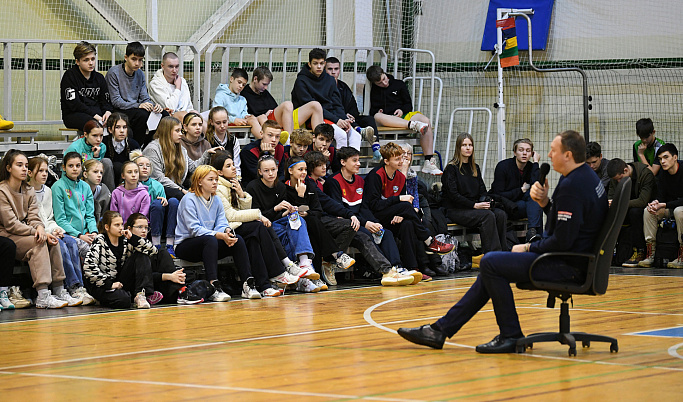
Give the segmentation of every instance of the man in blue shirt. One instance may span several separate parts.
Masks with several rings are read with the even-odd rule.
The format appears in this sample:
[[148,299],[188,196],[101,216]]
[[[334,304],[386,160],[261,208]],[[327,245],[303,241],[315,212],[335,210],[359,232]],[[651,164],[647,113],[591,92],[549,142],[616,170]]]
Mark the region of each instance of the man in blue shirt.
[[[478,353],[513,353],[516,349],[516,340],[523,337],[515,306],[510,283],[527,282],[530,264],[541,254],[554,251],[592,252],[594,242],[600,230],[608,209],[607,194],[599,178],[585,162],[586,152],[585,140],[577,132],[569,130],[557,135],[553,141],[548,155],[553,165],[553,169],[562,175],[554,192],[552,200],[548,197],[548,181],[542,185],[537,181],[531,188],[531,198],[539,204],[548,216],[545,237],[538,242],[515,245],[510,252],[492,252],[485,254],[481,261],[480,274],[475,282],[458,303],[451,308],[446,315],[434,323],[415,328],[399,328],[398,334],[412,342],[438,349],[442,348],[446,337],[451,337],[481,309],[491,299],[500,333],[491,342],[475,347]],[[566,281],[582,282],[586,273],[581,260],[563,259],[547,259],[536,266],[534,274],[536,280],[561,282]]]

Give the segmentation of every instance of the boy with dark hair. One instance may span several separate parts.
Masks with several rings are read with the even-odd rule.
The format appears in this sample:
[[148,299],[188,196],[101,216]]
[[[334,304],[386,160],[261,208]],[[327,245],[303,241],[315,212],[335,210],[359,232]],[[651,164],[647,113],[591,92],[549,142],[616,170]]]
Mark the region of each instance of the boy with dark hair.
[[652,172],[656,176],[660,168],[659,160],[656,156],[659,148],[664,145],[664,141],[655,137],[655,131],[653,121],[649,118],[643,118],[637,121],[636,126],[637,135],[640,139],[633,144],[633,160],[648,165]]
[[602,157],[601,147],[599,143],[595,142],[590,142],[586,144],[586,162],[596,173],[607,190],[610,182],[610,178],[607,172],[607,165],[610,161],[607,159]]
[[335,147],[331,146],[332,141],[334,138],[334,129],[331,124],[324,123],[315,127],[313,134],[314,136],[313,142],[309,148],[309,151],[319,151],[329,160],[328,167],[328,174],[339,171],[340,166],[339,162],[335,156]]
[[309,61],[298,74],[291,93],[294,107],[299,107],[309,102],[316,101],[320,103],[323,109],[323,117],[329,124],[333,125],[335,138],[337,147],[350,146],[360,150],[361,134],[354,130],[344,110],[341,98],[335,79],[325,72],[326,51],[316,48],[309,51]]
[[151,112],[160,113],[164,116],[169,116],[160,105],[154,104],[148,93],[144,74],[141,69],[145,55],[145,47],[139,42],[132,42],[127,45],[124,59],[124,63],[111,67],[106,76],[111,102],[116,111],[121,112],[127,115],[130,123],[129,128],[134,139],[143,146],[152,141],[153,137],[153,131],[146,135],[147,129],[147,122]]
[[65,127],[75,129],[82,130],[86,122],[94,119],[104,126],[113,109],[109,97],[109,92],[106,81],[103,75],[96,71],[97,57],[95,46],[87,42],[83,41],[76,45],[73,52],[76,64],[64,73],[60,85],[62,117]]
[[527,241],[536,235],[542,233],[542,210],[538,204],[530,198],[530,187],[538,179],[539,169],[538,163],[533,160],[534,151],[532,141],[526,137],[515,141],[513,145],[513,157],[499,162],[496,166],[490,193],[508,199],[517,205],[517,211],[507,218],[512,219],[528,218]]
[[[357,175],[360,167],[359,151],[351,147],[342,147],[338,152],[341,168],[340,172],[325,181],[324,189],[330,198],[342,204],[358,232],[351,244],[365,254],[371,254],[370,258],[366,257],[368,262],[376,272],[382,274],[382,286],[399,286],[417,283],[422,280],[422,275],[416,271],[409,271],[402,267],[399,251],[391,231],[385,231],[383,227],[362,202],[364,187],[364,179]],[[375,255],[376,251],[367,244],[368,237],[376,243],[371,246],[378,248],[389,265],[384,264],[382,259]]]
[[421,172],[438,176],[443,173],[437,166],[436,162],[433,158],[433,134],[429,119],[418,111],[414,111],[410,94],[405,83],[384,72],[381,67],[375,65],[367,69],[366,76],[371,83],[370,108],[370,113],[379,125],[390,127],[403,127],[420,133],[420,145],[424,154],[425,162]]
[[[260,66],[254,69],[251,82],[242,90],[241,95],[246,98],[248,111],[252,115],[256,116],[260,124],[267,120],[274,120],[281,124],[284,130],[290,133],[304,126],[309,119],[313,128],[323,122],[323,115],[322,106],[316,101],[309,102],[295,109],[291,101],[284,101],[279,105],[267,89],[273,79],[273,75],[267,67]],[[283,141],[283,146],[287,141]]]
[[361,133],[361,137],[373,145],[373,155],[376,156],[376,163],[382,159],[379,153],[379,140],[377,136],[377,126],[375,120],[372,116],[362,115],[359,112],[356,100],[349,86],[344,82],[339,79],[342,67],[339,59],[335,57],[326,58],[325,71],[335,79],[337,87],[340,93],[342,105],[346,114],[347,118],[355,129]]
[[261,126],[257,118],[248,112],[246,98],[240,95],[242,91],[248,83],[248,74],[243,68],[235,68],[230,76],[228,84],[219,84],[217,88],[213,106],[222,106],[227,110],[229,125],[236,126],[243,126],[250,125],[252,134],[256,139],[260,139],[261,131]]
[[631,177],[632,189],[626,217],[619,237],[633,246],[633,254],[630,259],[622,264],[623,267],[637,267],[640,261],[645,258],[645,245],[643,227],[643,210],[653,198],[655,194],[655,178],[648,166],[639,162],[633,162],[628,164],[620,158],[613,158],[607,165],[607,173],[611,180],[608,193],[608,200],[612,201],[617,184],[625,177]]
[[679,251],[677,259],[668,263],[667,268],[683,268],[683,171],[678,160],[678,152],[676,146],[671,143],[667,143],[658,148],[657,155],[663,172],[656,176],[657,192],[657,198],[649,203],[643,213],[645,239],[647,250],[646,258],[638,263],[639,267],[651,267],[654,260],[658,222],[667,217],[674,217],[678,234],[679,246]]
[[294,156],[303,157],[308,152],[309,148],[313,142],[314,138],[312,133],[305,129],[295,129],[292,133],[290,137],[290,145],[284,147],[285,151],[285,156],[287,159]]
[[377,217],[382,225],[393,232],[401,241],[401,260],[407,269],[416,269],[427,262],[426,250],[440,254],[447,254],[453,251],[454,245],[440,242],[430,235],[428,229],[424,227],[412,205],[413,197],[406,194],[405,182],[406,178],[399,170],[403,160],[403,149],[395,143],[391,142],[381,146],[380,151],[384,160],[384,164],[372,170],[365,178],[364,194],[362,203]]
[[259,158],[266,154],[273,156],[278,166],[278,179],[284,178],[285,162],[284,148],[279,142],[282,127],[275,121],[271,120],[267,120],[261,128],[260,139],[254,141],[242,148],[240,153],[242,180],[242,187],[246,188],[247,184],[251,181],[258,178],[257,171]]

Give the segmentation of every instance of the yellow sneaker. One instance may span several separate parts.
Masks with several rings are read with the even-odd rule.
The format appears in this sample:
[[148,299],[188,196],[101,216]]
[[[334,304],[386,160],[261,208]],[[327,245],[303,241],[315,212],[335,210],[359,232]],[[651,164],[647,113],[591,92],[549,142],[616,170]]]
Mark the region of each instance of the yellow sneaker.
[[280,143],[283,145],[285,145],[289,137],[289,132],[282,130],[280,136]]
[[14,127],[14,123],[11,121],[9,121],[5,120],[0,114],[0,130],[8,130],[13,128]]

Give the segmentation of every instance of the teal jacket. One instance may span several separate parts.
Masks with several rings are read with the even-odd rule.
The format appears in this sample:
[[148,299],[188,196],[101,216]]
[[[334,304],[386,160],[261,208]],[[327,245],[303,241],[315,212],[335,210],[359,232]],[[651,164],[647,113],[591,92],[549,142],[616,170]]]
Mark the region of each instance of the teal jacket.
[[80,154],[82,158],[83,162],[92,159],[102,160],[107,151],[107,147],[104,143],[100,144],[101,148],[98,158],[93,156],[92,146],[86,143],[85,136],[75,141],[65,150],[64,155],[65,155],[69,152],[76,152]]
[[156,180],[150,177],[147,181],[140,181],[140,183],[148,187],[148,191],[150,195],[151,201],[155,201],[158,197],[162,197],[166,198],[165,190],[162,184]]
[[60,227],[64,229],[66,233],[74,237],[87,233],[97,233],[97,227],[94,215],[94,204],[93,195],[89,185],[82,180],[74,181],[68,178],[65,175],[52,185],[52,197],[55,220]]

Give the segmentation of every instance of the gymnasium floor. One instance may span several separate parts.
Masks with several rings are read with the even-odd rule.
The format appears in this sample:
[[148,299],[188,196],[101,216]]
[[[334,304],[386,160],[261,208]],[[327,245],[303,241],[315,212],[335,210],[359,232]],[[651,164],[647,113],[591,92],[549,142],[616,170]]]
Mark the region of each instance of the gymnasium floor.
[[[396,328],[434,322],[469,288],[476,273],[468,272],[449,278],[402,288],[351,285],[318,294],[291,294],[268,300],[236,300],[226,303],[209,303],[193,306],[172,306],[143,310],[114,311],[91,307],[44,311],[31,309],[0,312],[0,330],[4,355],[0,364],[0,395],[6,400],[48,399],[53,400],[237,400],[347,400],[406,401],[466,399],[487,400],[680,400],[683,382],[683,271],[614,269],[607,295],[599,297],[576,297],[571,311],[572,329],[618,337],[620,352],[610,353],[608,344],[593,343],[589,349],[578,350],[578,357],[567,357],[567,347],[556,343],[537,344],[527,354],[479,355],[472,348],[498,334],[490,303],[439,351],[407,343],[395,334]],[[516,302],[525,333],[556,330],[559,311],[545,308],[546,293],[515,290]]]

